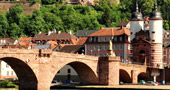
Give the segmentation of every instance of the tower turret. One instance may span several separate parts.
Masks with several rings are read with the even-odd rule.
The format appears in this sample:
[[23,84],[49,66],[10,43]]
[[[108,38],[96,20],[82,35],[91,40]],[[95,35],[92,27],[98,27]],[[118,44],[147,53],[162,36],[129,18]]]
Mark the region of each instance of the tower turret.
[[162,49],[163,51],[162,47],[163,37],[162,38],[163,32],[163,20],[161,16],[161,13],[158,11],[157,6],[157,2],[155,2],[155,5],[153,10],[150,16],[149,26],[151,42],[151,64],[153,67],[157,67],[162,68]]
[[131,34],[130,41],[134,39],[135,35],[135,33],[140,31],[142,29],[143,31],[144,26],[144,22],[143,17],[141,12],[139,12],[138,4],[138,0],[136,0],[136,11],[134,12],[133,13],[131,17],[130,24],[130,28]]

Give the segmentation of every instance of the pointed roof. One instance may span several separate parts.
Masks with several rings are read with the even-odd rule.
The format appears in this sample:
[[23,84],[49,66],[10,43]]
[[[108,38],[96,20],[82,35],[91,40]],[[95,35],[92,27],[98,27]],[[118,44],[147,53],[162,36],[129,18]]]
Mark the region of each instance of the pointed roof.
[[127,29],[123,27],[118,27],[114,28],[102,28],[99,30],[89,35],[90,36],[116,36],[126,34],[126,35],[130,35],[130,30]]
[[159,12],[157,8],[158,8],[157,5],[157,1],[155,1],[154,9],[150,16],[150,19],[162,19],[161,13]]
[[131,17],[131,20],[143,20],[143,16],[141,12],[139,12],[138,4],[138,0],[136,0],[136,11],[134,12],[133,13]]

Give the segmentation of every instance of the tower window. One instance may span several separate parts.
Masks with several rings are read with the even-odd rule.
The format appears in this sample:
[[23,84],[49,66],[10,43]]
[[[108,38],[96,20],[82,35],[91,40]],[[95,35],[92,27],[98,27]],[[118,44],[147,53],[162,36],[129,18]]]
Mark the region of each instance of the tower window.
[[71,69],[68,69],[68,73],[71,73]]

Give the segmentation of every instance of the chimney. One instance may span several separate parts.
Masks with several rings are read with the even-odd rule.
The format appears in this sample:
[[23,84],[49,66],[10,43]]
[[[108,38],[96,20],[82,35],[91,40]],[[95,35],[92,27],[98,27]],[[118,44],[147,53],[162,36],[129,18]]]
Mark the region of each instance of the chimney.
[[53,32],[49,31],[48,31],[48,36]]
[[70,34],[72,34],[72,32],[70,31],[67,32]]
[[58,31],[58,34],[62,33],[60,32],[62,31]]
[[54,28],[53,33],[56,33],[56,29],[55,30]]
[[41,31],[39,31],[38,34],[41,34]]

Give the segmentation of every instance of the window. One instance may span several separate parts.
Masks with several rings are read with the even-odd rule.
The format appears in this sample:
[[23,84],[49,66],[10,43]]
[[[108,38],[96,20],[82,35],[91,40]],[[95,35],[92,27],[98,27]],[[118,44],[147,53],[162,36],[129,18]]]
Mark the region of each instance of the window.
[[94,52],[96,50],[96,46],[94,44],[93,48]]
[[120,45],[119,48],[121,50],[123,50],[123,45]]
[[89,52],[91,49],[91,45],[89,45],[88,48]]
[[7,71],[7,76],[9,76],[9,71]]
[[107,41],[107,37],[104,37],[104,42],[106,42]]
[[163,54],[166,55],[166,51],[163,51]]
[[163,58],[163,59],[164,64],[165,63],[167,62],[166,57]]
[[60,69],[59,71],[56,73],[60,73]]
[[155,40],[152,40],[152,42],[155,42]]
[[92,37],[89,37],[89,42],[92,42]]
[[114,50],[116,50],[116,45],[114,45]]
[[94,39],[94,42],[96,42],[96,37],[92,38]]
[[114,50],[118,50],[119,49],[119,45],[115,45],[114,48]]
[[6,64],[6,68],[9,68],[9,66],[10,65]]
[[14,71],[11,71],[11,75],[14,75],[13,72]]
[[107,50],[106,47],[106,45],[103,45],[103,50]]
[[122,41],[122,37],[118,38],[121,40],[119,41]]
[[101,42],[101,37],[98,37],[98,42]]
[[131,32],[131,36],[133,33],[134,32]]
[[152,31],[152,33],[155,33],[155,31]]
[[114,41],[116,42],[117,41],[117,37],[114,37]]
[[99,45],[99,49],[102,50],[102,45]]
[[68,73],[71,73],[71,69],[68,69]]

